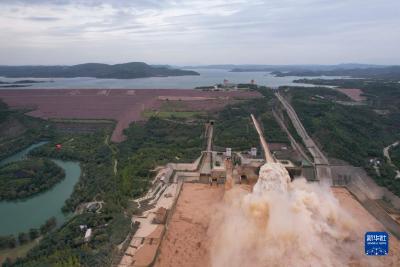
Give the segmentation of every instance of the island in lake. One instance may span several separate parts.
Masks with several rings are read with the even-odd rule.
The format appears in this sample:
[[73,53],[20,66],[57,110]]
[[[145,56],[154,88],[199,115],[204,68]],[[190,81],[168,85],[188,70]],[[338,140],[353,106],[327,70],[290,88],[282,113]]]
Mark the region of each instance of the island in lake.
[[129,63],[117,64],[113,65],[94,63],[90,63],[68,66],[0,66],[0,76],[10,77],[14,78],[23,77],[46,78],[69,78],[82,77],[103,78],[124,79],[128,79],[152,77],[182,76],[191,75],[201,75],[197,72],[188,70],[175,69],[168,66],[154,66],[141,62],[131,62]]
[[53,82],[53,81],[32,80],[19,80],[11,82],[7,82],[3,81],[0,80],[0,88],[10,88],[27,87],[32,86],[32,84],[40,83]]

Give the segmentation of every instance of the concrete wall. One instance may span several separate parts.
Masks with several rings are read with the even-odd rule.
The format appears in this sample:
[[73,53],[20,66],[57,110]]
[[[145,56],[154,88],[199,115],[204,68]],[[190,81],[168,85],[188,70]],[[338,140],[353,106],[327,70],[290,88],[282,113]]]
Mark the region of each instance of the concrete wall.
[[400,198],[395,195],[387,189],[383,187],[377,185],[373,179],[369,177],[365,170],[359,167],[347,166],[331,166],[333,182],[337,184],[333,185],[343,186],[344,184],[340,181],[344,179],[342,178],[346,176],[347,184],[352,183],[370,199],[374,200],[379,199],[385,198],[391,202],[394,207],[400,209]]

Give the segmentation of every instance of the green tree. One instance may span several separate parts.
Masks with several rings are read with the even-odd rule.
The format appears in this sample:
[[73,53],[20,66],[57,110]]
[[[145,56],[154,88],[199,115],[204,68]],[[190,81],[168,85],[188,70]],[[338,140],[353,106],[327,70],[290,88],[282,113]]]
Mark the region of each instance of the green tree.
[[44,234],[50,231],[55,228],[57,224],[56,219],[55,217],[52,217],[48,219],[45,223],[45,224],[40,227],[40,233],[43,234]]
[[26,233],[22,233],[24,232],[18,234],[18,240],[20,244],[23,244],[29,241],[29,235]]
[[2,265],[2,267],[11,267],[13,264],[13,262],[8,256],[4,261]]
[[16,245],[16,240],[14,236],[13,235],[9,235],[7,236],[0,236],[0,249],[9,248],[14,248]]
[[29,230],[29,234],[30,240],[32,240],[36,239],[39,235],[39,231],[40,230],[36,229],[33,228]]

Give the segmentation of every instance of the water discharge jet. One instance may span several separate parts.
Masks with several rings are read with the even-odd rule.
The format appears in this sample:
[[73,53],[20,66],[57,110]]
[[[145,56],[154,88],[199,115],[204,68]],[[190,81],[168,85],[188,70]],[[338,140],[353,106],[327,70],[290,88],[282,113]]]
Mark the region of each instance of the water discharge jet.
[[254,125],[259,136],[261,145],[264,151],[264,154],[266,162],[271,162],[269,163],[275,162],[275,160],[272,155],[269,149],[268,145],[263,136],[261,128],[258,122],[255,118],[253,114],[251,114],[251,117]]
[[[303,178],[296,179],[292,183],[288,173],[284,166],[274,160],[262,135],[257,120],[252,116],[253,121],[260,136],[261,143],[265,152],[266,163],[261,167],[258,179],[251,192],[240,185],[232,185],[225,193],[223,202],[210,224],[208,234],[212,238],[210,251],[211,257],[211,266],[217,267],[228,266],[234,267],[245,266],[372,266],[380,266],[391,261],[387,258],[367,257],[363,255],[363,241],[358,226],[357,218],[351,217],[340,205],[329,186],[315,183],[310,184]],[[392,262],[384,266],[396,266]]]
[[[272,266],[400,266],[400,243],[392,235],[389,239],[390,247],[388,257],[370,257],[364,255],[363,237],[366,231],[385,231],[384,227],[362,207],[346,188],[333,188],[321,183],[307,183],[306,179],[296,178],[292,183],[285,168],[274,160],[267,162],[260,170],[259,175],[251,174],[251,181],[240,182],[236,176],[241,173],[241,167],[232,166],[233,160],[226,158],[226,179],[225,188],[195,183],[185,183],[173,214],[166,236],[163,240],[156,266],[161,267],[173,266],[178,267],[195,266],[208,267],[243,266],[247,267]],[[253,181],[257,182],[253,187]]]
[[278,163],[267,163],[261,167],[260,176],[251,193],[246,192],[238,186],[227,191],[220,212],[212,223],[210,229],[213,233],[211,256],[212,266],[334,266],[346,266],[356,253],[352,238],[355,222],[340,209],[338,202],[328,188],[321,188],[315,184],[307,184],[304,178],[290,183],[290,178],[285,168]]

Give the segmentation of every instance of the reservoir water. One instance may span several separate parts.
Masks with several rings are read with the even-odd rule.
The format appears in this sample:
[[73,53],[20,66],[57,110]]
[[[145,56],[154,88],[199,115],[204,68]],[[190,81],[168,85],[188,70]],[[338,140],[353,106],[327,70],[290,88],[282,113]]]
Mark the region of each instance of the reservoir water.
[[[88,89],[92,88],[117,89],[191,89],[198,86],[208,86],[220,83],[225,79],[232,83],[248,83],[253,79],[257,84],[272,87],[287,85],[305,86],[303,84],[293,83],[293,80],[307,77],[276,77],[267,72],[231,72],[227,70],[217,69],[195,69],[201,74],[197,76],[154,77],[150,78],[128,79],[102,79],[82,77],[76,78],[32,78],[28,77],[20,78],[10,78],[0,77],[0,81],[11,82],[19,80],[24,80],[49,81],[44,83],[35,83],[28,87],[16,88],[17,89],[33,89],[38,88],[61,89]],[[66,218],[61,209],[66,199],[71,195],[74,186],[79,179],[81,172],[79,163],[67,161],[54,160],[54,162],[64,169],[66,174],[66,178],[45,192],[22,201],[0,202],[0,235],[12,234],[16,234],[20,232],[26,232],[31,228],[36,228],[43,224],[46,220],[52,216],[57,218],[58,223],[64,222]],[[29,151],[45,143],[38,143],[0,162],[0,166],[7,163],[23,159]],[[318,78],[328,79],[341,78],[330,76],[331,77],[322,76]],[[0,88],[0,90],[5,89],[12,89],[10,88]],[[305,85],[311,87],[314,85]]]
[[[73,191],[74,186],[78,181],[81,174],[81,169],[78,162],[57,160],[53,160],[57,165],[64,169],[65,173],[65,179],[58,183],[48,190],[44,192],[27,199],[14,201],[0,201],[0,235],[18,234],[20,232],[26,232],[31,228],[39,228],[48,219],[53,216],[56,217],[58,225],[66,220],[66,216],[62,213],[61,209],[66,199],[70,196]],[[29,147],[0,162],[0,166],[11,162],[24,159],[31,150],[46,143],[47,142],[40,142]]]
[[[0,81],[11,82],[19,80],[24,80],[49,81],[44,83],[35,83],[28,87],[15,88],[18,89],[35,89],[39,88],[64,89],[192,89],[199,86],[211,86],[222,82],[226,79],[233,83],[249,83],[253,79],[257,84],[272,87],[277,87],[285,85],[298,86],[305,86],[305,84],[293,83],[294,79],[306,78],[308,77],[296,77],[292,76],[282,77],[276,77],[268,72],[230,72],[229,70],[217,69],[195,69],[195,71],[201,74],[198,76],[184,76],[162,77],[141,78],[133,79],[101,79],[84,77],[72,78],[32,78],[28,77],[20,78],[10,78],[0,77]],[[317,78],[328,79],[341,78],[334,76],[321,76],[308,78]],[[307,85],[306,86],[311,87],[314,85]]]

